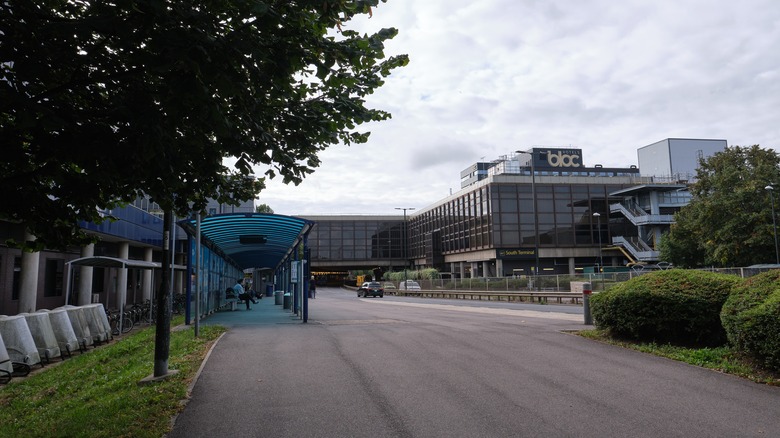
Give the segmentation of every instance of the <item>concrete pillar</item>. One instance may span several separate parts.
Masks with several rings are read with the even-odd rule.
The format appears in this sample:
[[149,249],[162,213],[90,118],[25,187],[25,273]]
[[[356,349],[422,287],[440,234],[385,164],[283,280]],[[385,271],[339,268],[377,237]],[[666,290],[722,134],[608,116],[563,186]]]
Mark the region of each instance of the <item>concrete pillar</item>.
[[491,276],[490,269],[490,265],[489,261],[483,261],[482,263],[482,267],[483,277],[486,278],[490,277]]
[[470,273],[470,278],[477,278],[479,273],[478,272],[478,263],[476,262],[471,262],[470,265],[471,266]]
[[496,276],[499,277],[504,277],[503,259],[496,259]]
[[[144,301],[152,299],[152,290],[153,270],[149,269],[144,269],[142,272],[142,298]],[[153,261],[153,248],[144,248],[144,261],[151,262]]]
[[660,208],[658,196],[658,192],[654,191],[650,193],[650,214],[655,215],[661,214],[660,213]]
[[575,275],[576,273],[576,267],[575,258],[573,257],[569,257],[568,260],[569,271],[569,275]]
[[[20,289],[19,292],[19,304],[18,313],[30,313],[37,310],[38,285],[40,256],[40,252],[32,252],[23,251],[21,257]],[[26,241],[34,241],[36,238],[27,232],[26,237]]]
[[465,262],[459,262],[459,274],[461,279],[465,278]]
[[[91,266],[81,266],[76,269],[79,269],[79,281],[77,287],[77,305],[81,306],[89,304],[92,302],[92,294],[93,272],[94,268]],[[81,248],[80,257],[82,258],[94,256],[94,244],[89,244]]]
[[[123,310],[126,304],[128,270],[125,268],[119,268],[117,275],[117,308],[121,311]],[[125,259],[129,258],[129,242],[121,242],[118,246],[118,258]]]

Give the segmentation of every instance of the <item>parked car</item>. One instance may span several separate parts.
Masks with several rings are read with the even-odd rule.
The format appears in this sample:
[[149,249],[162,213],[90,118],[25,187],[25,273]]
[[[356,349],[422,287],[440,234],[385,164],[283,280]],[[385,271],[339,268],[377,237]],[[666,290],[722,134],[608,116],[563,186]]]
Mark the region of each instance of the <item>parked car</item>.
[[357,289],[357,297],[367,297],[370,295],[374,297],[378,296],[382,298],[384,294],[384,290],[379,282],[365,282]]
[[399,289],[406,290],[421,290],[420,284],[415,281],[411,280],[403,280],[405,281],[401,281],[399,285]]

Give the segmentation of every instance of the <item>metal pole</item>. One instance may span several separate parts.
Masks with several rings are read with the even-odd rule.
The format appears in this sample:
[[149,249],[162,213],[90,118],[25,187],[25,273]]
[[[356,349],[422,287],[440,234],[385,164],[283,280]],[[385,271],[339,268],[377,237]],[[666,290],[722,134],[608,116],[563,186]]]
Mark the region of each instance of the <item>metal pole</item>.
[[603,264],[602,240],[601,236],[600,221],[600,213],[596,212],[592,214],[597,218],[597,231],[599,247],[599,272],[603,272],[604,265]]
[[[168,309],[169,313],[172,309],[173,297],[174,292],[175,270],[174,265],[175,267],[176,231],[176,222],[177,218],[175,214],[173,214],[171,224],[171,239],[170,262],[170,279],[168,299]],[[170,319],[170,313],[169,316]]]
[[583,285],[583,302],[584,324],[587,325],[591,325],[593,324],[589,301],[592,292],[592,288],[591,283],[585,282]]
[[531,153],[532,193],[532,203],[534,219],[535,247],[535,276],[539,276],[539,236],[537,207],[536,202],[537,204],[535,185],[535,176],[534,151],[532,148]]
[[407,285],[408,275],[407,270],[409,262],[408,258],[407,249],[408,240],[407,227],[407,216],[406,214],[407,210],[415,210],[415,208],[409,207],[403,207],[401,208],[394,208],[397,210],[403,210],[403,221],[402,236],[403,240],[402,245],[402,255],[404,262],[404,287],[408,286]]
[[773,190],[773,186],[769,185],[764,188],[769,191],[769,193],[771,204],[772,213],[773,229],[775,247],[776,257],[776,264],[780,264],[780,250],[778,246],[778,241],[776,221],[774,203]]
[[196,265],[195,272],[195,322],[194,326],[195,333],[195,337],[199,337],[200,306],[201,292],[201,217],[199,211],[196,215],[196,250],[195,261]]
[[307,323],[309,314],[309,300],[310,282],[314,281],[311,277],[309,260],[310,262],[310,250],[308,246],[308,233],[303,238],[303,258],[302,262],[303,278],[303,283],[304,287],[303,294],[303,323]]

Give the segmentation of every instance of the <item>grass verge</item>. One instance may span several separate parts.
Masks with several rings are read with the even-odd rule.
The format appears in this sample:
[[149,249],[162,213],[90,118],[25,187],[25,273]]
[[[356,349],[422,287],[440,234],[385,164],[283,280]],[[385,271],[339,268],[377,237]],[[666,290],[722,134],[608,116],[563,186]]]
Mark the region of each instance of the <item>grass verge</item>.
[[[169,378],[147,385],[139,385],[139,381],[153,373],[155,326],[135,330],[119,340],[58,363],[53,364],[23,379],[15,379],[0,388],[0,436],[15,437],[38,436],[69,437],[162,437],[169,431],[172,417],[183,409],[182,400],[186,399],[188,388],[211,345],[227,329],[217,326],[200,326],[200,337],[195,338],[192,327],[171,332],[168,368],[179,372]],[[173,319],[172,327],[183,322],[183,317]]]
[[692,348],[676,346],[667,344],[645,343],[616,339],[603,330],[594,329],[576,332],[578,335],[586,338],[667,358],[749,379],[755,382],[776,386],[780,386],[780,374],[763,368],[754,361],[735,352],[728,346],[709,348]]

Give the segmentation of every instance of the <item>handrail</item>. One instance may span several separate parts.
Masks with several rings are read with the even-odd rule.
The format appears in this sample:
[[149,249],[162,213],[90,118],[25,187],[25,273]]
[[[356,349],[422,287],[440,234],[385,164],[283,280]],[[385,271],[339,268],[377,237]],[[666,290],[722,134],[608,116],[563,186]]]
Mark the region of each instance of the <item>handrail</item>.
[[582,294],[574,292],[494,292],[459,290],[442,290],[438,291],[422,290],[399,290],[385,293],[391,293],[397,296],[415,296],[423,298],[439,298],[464,299],[486,301],[525,302],[535,302],[547,304],[551,301],[560,304],[582,304]]
[[667,225],[675,223],[674,216],[666,214],[651,214],[646,212],[637,205],[626,205],[623,203],[614,203],[610,205],[610,212],[620,212],[636,226],[643,225]]
[[612,239],[612,243],[616,245],[620,245],[633,254],[636,259],[642,261],[650,261],[657,260],[660,255],[660,252],[652,249],[649,250],[638,247],[636,243],[631,241],[630,238],[622,236],[614,236]]

